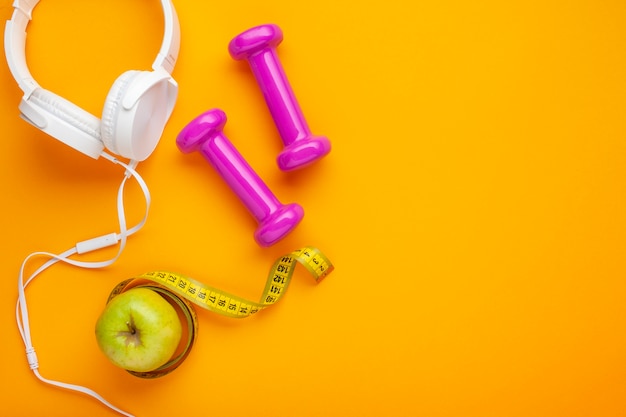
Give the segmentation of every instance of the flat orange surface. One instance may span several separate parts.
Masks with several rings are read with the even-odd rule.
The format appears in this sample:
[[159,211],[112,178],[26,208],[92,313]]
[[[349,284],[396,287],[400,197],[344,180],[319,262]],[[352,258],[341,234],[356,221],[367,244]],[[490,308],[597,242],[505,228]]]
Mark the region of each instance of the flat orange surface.
[[[138,168],[153,194],[147,226],[131,238],[120,260],[105,270],[89,271],[59,264],[44,273],[27,289],[33,338],[44,377],[88,386],[121,408],[138,416],[233,416],[616,417],[626,414],[626,3],[617,0],[525,1],[247,1],[230,2],[175,0],[182,30],[181,52],[174,76],[181,88],[176,108],[155,153]],[[94,399],[41,384],[29,370],[14,318],[18,271],[23,258],[35,251],[63,252],[77,242],[117,230],[115,198],[123,171],[105,160],[85,157],[20,120],[17,108],[21,94],[3,59],[0,65],[2,138],[0,145],[2,260],[0,302],[3,371],[0,416],[115,416]],[[278,256],[305,245],[318,246],[332,261],[337,269],[318,285],[300,268],[282,301],[249,319],[234,320],[201,309],[199,340],[188,360],[175,372],[158,380],[141,380],[111,365],[97,348],[93,328],[110,290],[122,279],[159,268],[188,275],[208,284],[254,299],[261,292],[270,266]],[[126,69],[148,70],[160,44],[162,19],[159,1],[44,1],[36,8],[27,43],[28,64],[38,83],[99,116],[110,85]],[[184,155],[175,146],[175,135],[196,115],[217,106],[230,117],[224,132],[282,202],[299,202],[307,214],[294,233],[273,247],[261,248],[252,240],[256,222],[200,154]],[[299,172],[282,173],[274,162],[283,145],[247,63],[231,60],[226,48],[231,38],[247,28],[269,22],[278,24],[286,35],[277,52],[312,131],[329,136],[334,148],[327,158]],[[140,220],[143,206],[137,186],[129,186],[126,198],[130,223]],[[1,0],[0,17],[5,21],[12,14],[9,0]],[[107,259],[115,248],[89,254],[88,259]]]

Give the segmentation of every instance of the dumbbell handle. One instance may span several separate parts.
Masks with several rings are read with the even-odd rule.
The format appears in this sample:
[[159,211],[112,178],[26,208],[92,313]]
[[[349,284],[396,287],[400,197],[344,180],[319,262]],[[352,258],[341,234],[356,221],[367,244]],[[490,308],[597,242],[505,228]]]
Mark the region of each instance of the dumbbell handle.
[[265,183],[251,167],[223,133],[216,133],[202,145],[199,151],[210,163],[229,186],[234,191],[257,221],[261,222],[282,205]]
[[311,132],[282,66],[280,62],[275,48],[267,48],[260,52],[247,58],[256,79],[285,146],[291,145],[294,141],[308,137]]

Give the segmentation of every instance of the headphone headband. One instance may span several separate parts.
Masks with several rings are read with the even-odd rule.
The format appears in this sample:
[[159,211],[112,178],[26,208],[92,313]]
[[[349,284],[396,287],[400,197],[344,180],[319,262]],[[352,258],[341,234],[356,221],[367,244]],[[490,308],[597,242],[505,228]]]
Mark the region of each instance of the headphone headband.
[[[26,37],[26,28],[32,17],[32,11],[40,0],[14,0],[13,4],[14,10],[11,20],[7,21],[5,28],[5,51],[10,70],[20,88],[25,94],[25,98],[29,97],[36,88],[40,88],[39,84],[35,81],[28,68],[25,55]],[[180,47],[180,27],[177,15],[171,0],[160,0],[163,10],[165,26],[162,44],[158,54],[152,65],[153,70],[161,68],[171,74],[177,60]]]

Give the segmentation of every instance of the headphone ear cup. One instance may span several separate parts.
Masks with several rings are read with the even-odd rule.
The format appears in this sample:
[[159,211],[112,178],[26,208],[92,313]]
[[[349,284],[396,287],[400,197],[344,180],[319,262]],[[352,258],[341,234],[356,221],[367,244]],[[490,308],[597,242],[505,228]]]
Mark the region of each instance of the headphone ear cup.
[[102,136],[104,144],[113,152],[132,160],[143,161],[154,151],[162,134],[171,111],[172,95],[176,96],[176,89],[172,89],[170,85],[175,85],[169,73],[160,69],[153,71],[128,71],[118,78],[109,92],[103,111],[102,124]]
[[126,71],[117,78],[109,91],[104,104],[101,122],[101,135],[103,143],[107,149],[116,154],[120,155],[117,145],[116,140],[117,121],[122,99],[131,82],[141,71]]

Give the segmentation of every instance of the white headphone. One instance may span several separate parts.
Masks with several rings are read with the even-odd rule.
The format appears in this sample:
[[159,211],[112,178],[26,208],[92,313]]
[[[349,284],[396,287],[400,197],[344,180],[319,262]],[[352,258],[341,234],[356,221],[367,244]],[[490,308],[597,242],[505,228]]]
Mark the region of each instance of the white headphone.
[[180,27],[176,13],[170,0],[161,0],[165,23],[164,37],[160,50],[152,66],[153,71],[126,71],[115,81],[106,98],[101,119],[54,93],[43,88],[35,81],[28,68],[25,55],[26,28],[32,17],[32,11],[40,0],[14,0],[12,19],[6,22],[4,42],[6,58],[11,72],[24,94],[19,107],[23,119],[55,138],[75,149],[95,159],[102,155],[105,148],[117,155],[139,162],[145,160],[155,149],[174,107],[179,87],[171,75],[178,56],[180,41]]
[[[34,252],[23,261],[18,280],[18,300],[16,308],[16,320],[24,343],[29,366],[38,379],[54,386],[84,393],[96,399],[117,412],[126,416],[130,414],[116,407],[91,389],[45,378],[39,371],[39,362],[32,341],[25,291],[30,282],[52,265],[62,262],[82,268],[95,269],[107,267],[116,261],[124,249],[128,237],[141,229],[145,223],[150,205],[150,194],[146,184],[135,169],[137,163],[146,159],[155,149],[171,114],[177,97],[178,86],[171,76],[178,56],[180,41],[180,29],[178,19],[171,0],[161,0],[164,15],[165,27],[162,45],[150,71],[126,71],[115,81],[106,98],[101,119],[56,94],[41,87],[34,79],[29,71],[25,58],[26,28],[32,17],[32,11],[40,0],[14,0],[12,18],[6,23],[4,42],[6,58],[11,72],[24,94],[19,106],[22,118],[39,129],[75,149],[95,159],[102,157],[125,168],[125,174],[118,191],[117,204],[119,231],[76,243],[73,247],[62,253]],[[146,198],[146,211],[142,220],[132,228],[127,226],[123,196],[126,182],[131,176],[137,181]],[[82,261],[71,258],[77,254],[83,254],[119,244],[118,253],[109,259],[101,261]],[[28,277],[25,272],[25,264],[38,257],[51,258]],[[129,163],[122,162],[108,152],[130,159]]]

